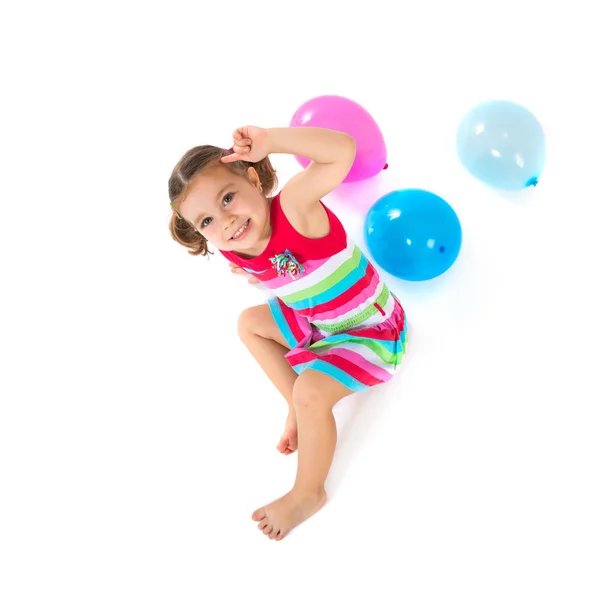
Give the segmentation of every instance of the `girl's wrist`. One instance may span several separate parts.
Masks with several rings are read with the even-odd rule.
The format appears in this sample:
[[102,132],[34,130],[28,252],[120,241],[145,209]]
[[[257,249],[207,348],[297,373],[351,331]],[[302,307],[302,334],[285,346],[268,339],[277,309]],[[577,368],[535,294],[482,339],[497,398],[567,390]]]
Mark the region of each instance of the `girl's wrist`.
[[277,143],[278,133],[279,128],[269,128],[264,131],[266,131],[266,135],[268,154],[277,153],[286,153],[281,151],[281,145]]

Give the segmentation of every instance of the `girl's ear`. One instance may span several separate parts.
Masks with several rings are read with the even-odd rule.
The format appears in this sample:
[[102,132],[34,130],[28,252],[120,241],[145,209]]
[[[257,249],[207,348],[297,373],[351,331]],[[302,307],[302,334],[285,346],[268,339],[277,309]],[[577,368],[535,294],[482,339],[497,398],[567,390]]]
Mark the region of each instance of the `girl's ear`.
[[247,170],[247,175],[252,185],[258,189],[260,191],[262,191],[262,185],[260,181],[260,179],[257,172],[254,167],[249,167]]

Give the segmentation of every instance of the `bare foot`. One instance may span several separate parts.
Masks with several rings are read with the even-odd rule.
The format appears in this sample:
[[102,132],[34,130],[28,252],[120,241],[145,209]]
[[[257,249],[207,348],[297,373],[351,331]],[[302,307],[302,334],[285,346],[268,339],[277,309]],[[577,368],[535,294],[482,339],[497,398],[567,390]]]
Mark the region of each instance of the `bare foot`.
[[293,490],[281,498],[255,511],[252,515],[252,519],[259,522],[258,528],[271,539],[281,540],[295,527],[313,515],[325,504],[327,497],[324,490],[319,494],[307,494]]
[[297,424],[295,411],[292,408],[289,412],[286,423],[285,430],[276,448],[284,455],[288,455],[294,452],[298,448],[297,433]]

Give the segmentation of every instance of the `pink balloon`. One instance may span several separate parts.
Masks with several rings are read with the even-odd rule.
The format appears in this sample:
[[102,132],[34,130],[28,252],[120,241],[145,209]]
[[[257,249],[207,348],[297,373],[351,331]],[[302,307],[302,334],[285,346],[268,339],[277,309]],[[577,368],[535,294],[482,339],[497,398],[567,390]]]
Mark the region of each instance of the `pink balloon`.
[[[352,136],[356,143],[356,155],[353,165],[343,182],[354,182],[371,178],[387,167],[386,161],[387,153],[385,142],[382,134],[377,124],[371,115],[359,104],[347,98],[334,95],[325,95],[313,98],[302,104],[294,114],[290,123],[292,127],[304,126],[325,128],[343,132]],[[296,156],[296,159],[304,169],[311,161],[304,157]]]

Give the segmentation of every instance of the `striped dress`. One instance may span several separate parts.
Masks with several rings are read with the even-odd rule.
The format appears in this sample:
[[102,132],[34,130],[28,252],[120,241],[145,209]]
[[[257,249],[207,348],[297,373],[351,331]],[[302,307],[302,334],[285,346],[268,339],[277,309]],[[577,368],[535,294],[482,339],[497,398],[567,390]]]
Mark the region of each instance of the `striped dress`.
[[396,371],[404,353],[407,339],[404,309],[357,245],[350,239],[338,218],[323,204],[329,218],[331,232],[323,238],[313,239],[304,237],[293,228],[282,211],[279,194],[272,199],[270,211],[272,234],[266,249],[258,256],[246,260],[234,252],[220,251],[225,257],[259,279],[274,295],[268,302],[275,321],[291,349],[285,356],[298,375],[308,368],[328,374],[356,393],[389,380]]

